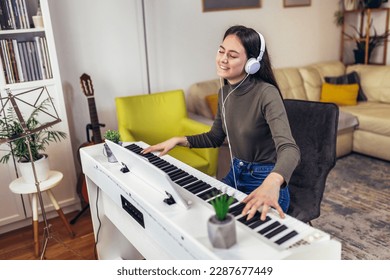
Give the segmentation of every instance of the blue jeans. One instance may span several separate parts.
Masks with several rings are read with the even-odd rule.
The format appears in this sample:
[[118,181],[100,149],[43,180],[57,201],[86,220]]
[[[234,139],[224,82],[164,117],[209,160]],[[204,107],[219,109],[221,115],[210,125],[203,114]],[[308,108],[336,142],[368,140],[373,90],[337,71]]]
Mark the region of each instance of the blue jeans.
[[[230,186],[235,188],[233,173],[233,169],[234,169],[236,180],[237,185],[237,189],[246,194],[249,194],[262,184],[264,180],[270,173],[273,169],[275,165],[271,163],[266,164],[260,163],[254,163],[248,162],[234,158],[233,161],[233,168],[230,168],[229,172],[221,181]],[[290,203],[290,196],[288,186],[280,190],[278,203],[286,214]]]

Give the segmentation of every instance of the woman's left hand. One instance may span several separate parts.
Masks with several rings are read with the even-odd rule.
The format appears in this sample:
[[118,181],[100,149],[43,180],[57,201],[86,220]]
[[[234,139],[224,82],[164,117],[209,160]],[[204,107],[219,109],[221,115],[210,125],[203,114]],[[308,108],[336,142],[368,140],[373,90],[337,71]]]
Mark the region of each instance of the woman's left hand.
[[267,178],[263,182],[260,186],[247,196],[243,201],[246,205],[242,212],[242,216],[248,214],[247,220],[251,219],[259,208],[262,207],[261,215],[260,219],[264,221],[268,212],[271,207],[275,208],[281,217],[281,218],[285,218],[283,211],[278,202],[279,197],[280,187],[284,181],[282,176],[276,173],[271,172]]

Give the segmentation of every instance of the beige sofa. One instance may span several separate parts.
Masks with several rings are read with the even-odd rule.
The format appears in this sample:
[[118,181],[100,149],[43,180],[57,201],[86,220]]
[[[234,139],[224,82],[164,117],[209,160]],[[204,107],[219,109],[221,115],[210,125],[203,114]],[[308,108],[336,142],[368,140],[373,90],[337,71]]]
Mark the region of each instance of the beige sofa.
[[[315,101],[320,101],[322,85],[327,77],[340,76],[355,71],[359,74],[360,84],[368,100],[351,106],[340,106],[340,115],[337,142],[337,157],[346,155],[353,151],[385,160],[390,160],[390,66],[357,65],[347,66],[338,61],[328,61],[304,66],[275,69],[275,75],[284,98],[289,99],[299,99]],[[187,107],[191,117],[209,124],[212,124],[212,114],[206,100],[206,96],[217,93],[220,86],[219,80],[215,79],[194,84],[189,89],[186,97]]]

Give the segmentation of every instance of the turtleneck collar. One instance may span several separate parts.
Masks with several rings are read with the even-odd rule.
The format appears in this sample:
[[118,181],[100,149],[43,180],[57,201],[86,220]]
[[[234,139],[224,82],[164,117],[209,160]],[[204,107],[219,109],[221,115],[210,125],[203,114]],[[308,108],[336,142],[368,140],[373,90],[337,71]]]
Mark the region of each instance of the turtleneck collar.
[[[251,76],[250,76],[246,78],[246,79],[243,83],[241,79],[241,81],[235,84],[230,84],[228,81],[226,86],[230,92],[231,91],[233,90],[235,91],[231,94],[238,95],[243,95],[245,94],[254,88],[257,82],[258,81]],[[236,90],[235,88],[239,85],[239,86]],[[240,86],[239,84],[242,82],[242,83]]]

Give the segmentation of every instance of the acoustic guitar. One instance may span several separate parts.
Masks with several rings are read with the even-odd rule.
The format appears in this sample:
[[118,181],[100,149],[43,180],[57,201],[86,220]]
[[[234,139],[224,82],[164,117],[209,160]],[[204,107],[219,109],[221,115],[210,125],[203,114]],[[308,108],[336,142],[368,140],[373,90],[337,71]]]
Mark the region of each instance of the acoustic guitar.
[[[90,117],[90,121],[91,123],[86,126],[87,142],[82,144],[79,149],[88,146],[100,143],[103,143],[100,128],[106,125],[99,123],[94,96],[94,90],[91,78],[87,73],[83,73],[80,78],[81,87],[84,94],[87,98]],[[84,174],[81,172],[78,179],[77,188],[77,192],[81,197],[83,204],[89,204],[89,202]],[[81,163],[80,154],[78,151],[78,157],[79,163]],[[90,130],[92,130],[92,137],[90,137]]]

